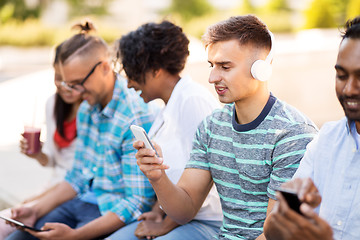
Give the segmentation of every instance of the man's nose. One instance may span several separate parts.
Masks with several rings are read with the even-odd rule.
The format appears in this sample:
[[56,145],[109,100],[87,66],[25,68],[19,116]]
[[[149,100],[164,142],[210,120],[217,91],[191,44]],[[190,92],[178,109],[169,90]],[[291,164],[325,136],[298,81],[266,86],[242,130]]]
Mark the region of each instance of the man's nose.
[[359,95],[360,93],[360,80],[356,78],[357,77],[351,75],[346,83],[346,84],[343,91],[345,95],[350,96]]
[[214,68],[213,68],[210,73],[208,82],[212,84],[218,82],[221,80],[221,77],[217,70]]

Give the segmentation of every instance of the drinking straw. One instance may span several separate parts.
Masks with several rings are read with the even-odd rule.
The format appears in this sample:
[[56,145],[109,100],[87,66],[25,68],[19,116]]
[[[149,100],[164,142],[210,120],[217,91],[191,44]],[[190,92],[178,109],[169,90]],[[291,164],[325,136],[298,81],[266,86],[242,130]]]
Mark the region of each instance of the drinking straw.
[[35,96],[34,105],[33,115],[32,120],[32,128],[36,127],[35,126],[36,113],[37,109],[37,96]]

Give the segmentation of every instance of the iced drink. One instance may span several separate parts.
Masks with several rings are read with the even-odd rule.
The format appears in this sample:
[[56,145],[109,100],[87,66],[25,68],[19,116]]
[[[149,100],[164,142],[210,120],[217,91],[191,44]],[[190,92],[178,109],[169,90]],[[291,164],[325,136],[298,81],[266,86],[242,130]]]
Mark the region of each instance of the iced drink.
[[40,128],[32,127],[26,127],[25,126],[23,135],[26,140],[27,140],[28,148],[26,152],[28,154],[34,154],[40,151],[40,134],[41,130]]

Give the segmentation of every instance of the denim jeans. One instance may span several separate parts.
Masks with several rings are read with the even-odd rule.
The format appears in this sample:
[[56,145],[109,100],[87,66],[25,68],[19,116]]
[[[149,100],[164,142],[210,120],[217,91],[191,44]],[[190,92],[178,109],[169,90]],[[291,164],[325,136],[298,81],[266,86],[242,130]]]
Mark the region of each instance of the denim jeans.
[[[198,220],[194,220],[186,224],[179,226],[167,234],[163,236],[157,237],[156,240],[182,240],[186,239],[197,240],[211,239],[212,237],[216,236],[219,230],[222,225],[222,221],[212,221]],[[134,222],[122,228],[111,235],[105,239],[114,240],[138,240],[134,233],[139,222]]]
[[[95,204],[87,203],[82,201],[77,198],[68,201],[59,206],[38,220],[35,224],[35,228],[41,228],[45,223],[49,222],[53,222],[62,223],[67,225],[72,228],[78,228],[97,218],[101,216],[98,206]],[[26,232],[18,230],[7,237],[6,240],[27,240],[38,239]]]

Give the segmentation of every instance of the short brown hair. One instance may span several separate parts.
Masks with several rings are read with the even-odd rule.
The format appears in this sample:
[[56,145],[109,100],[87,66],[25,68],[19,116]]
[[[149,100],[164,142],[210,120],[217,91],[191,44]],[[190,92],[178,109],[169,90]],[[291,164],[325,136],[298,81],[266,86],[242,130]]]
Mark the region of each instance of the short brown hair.
[[269,49],[271,49],[271,37],[266,25],[259,19],[253,15],[247,15],[243,16],[235,16],[228,19],[215,24],[209,27],[205,33],[202,38],[205,48],[212,44],[222,41],[237,39],[241,45],[251,44],[258,47]]

